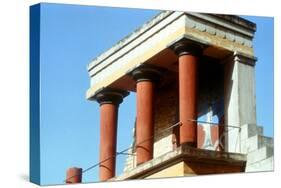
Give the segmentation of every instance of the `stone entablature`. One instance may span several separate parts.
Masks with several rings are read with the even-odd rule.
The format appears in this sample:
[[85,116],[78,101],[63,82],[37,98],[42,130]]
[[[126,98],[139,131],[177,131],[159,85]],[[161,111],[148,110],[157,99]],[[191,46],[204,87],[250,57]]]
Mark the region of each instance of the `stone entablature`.
[[[102,54],[90,63],[88,67],[88,71],[91,78],[91,86],[87,92],[86,97],[90,98],[94,95],[96,91],[111,84],[118,79],[125,75],[131,69],[137,65],[145,62],[167,48],[176,41],[182,38],[186,38],[205,45],[204,54],[208,55],[215,54],[220,58],[235,51],[242,52],[249,57],[253,56],[252,40],[256,27],[253,23],[238,17],[195,13],[191,13],[168,11],[163,11],[153,19],[127,37],[122,40],[110,49]],[[212,53],[215,50],[221,53]]]

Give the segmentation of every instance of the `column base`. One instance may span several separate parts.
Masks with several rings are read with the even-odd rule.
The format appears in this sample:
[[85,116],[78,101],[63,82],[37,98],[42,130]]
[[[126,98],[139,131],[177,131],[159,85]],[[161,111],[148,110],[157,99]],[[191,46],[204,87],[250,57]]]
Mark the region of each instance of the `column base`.
[[183,145],[190,147],[197,148],[197,143],[195,142],[185,142],[180,145]]

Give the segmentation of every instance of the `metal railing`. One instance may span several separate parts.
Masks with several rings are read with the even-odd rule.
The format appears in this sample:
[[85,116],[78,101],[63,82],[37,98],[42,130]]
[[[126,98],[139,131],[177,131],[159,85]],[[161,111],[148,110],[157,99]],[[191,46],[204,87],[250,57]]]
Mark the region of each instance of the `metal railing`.
[[[66,181],[75,177],[75,176],[79,176],[99,166],[103,163],[113,158],[115,158],[120,155],[132,155],[135,159],[135,154],[132,152],[128,152],[131,148],[131,151],[133,151],[137,146],[142,144],[146,142],[152,140],[150,139],[155,139],[159,137],[166,131],[174,128],[178,126],[182,126],[182,122],[178,122],[168,127],[157,132],[157,135],[154,135],[138,143],[138,145],[134,145],[124,149],[120,151],[117,151],[116,154],[101,161],[89,167],[84,170],[82,170],[81,174],[77,174],[67,178],[67,179],[64,180],[64,182],[68,182]],[[228,134],[229,132],[233,130],[238,129],[239,133],[241,131],[241,127],[239,126],[229,125],[203,121],[197,120],[193,120],[191,119],[187,121],[197,122],[197,127],[198,125],[198,123],[214,125],[221,127],[222,125],[223,129],[224,127],[223,132],[218,138],[220,147],[224,149],[225,145],[224,141],[223,140]],[[235,148],[237,147],[238,139],[239,139],[239,135],[238,133],[236,140],[236,144]]]

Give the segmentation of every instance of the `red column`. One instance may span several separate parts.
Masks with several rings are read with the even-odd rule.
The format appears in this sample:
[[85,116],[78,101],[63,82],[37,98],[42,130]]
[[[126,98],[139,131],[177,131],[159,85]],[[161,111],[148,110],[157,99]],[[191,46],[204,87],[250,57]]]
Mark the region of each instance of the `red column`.
[[111,178],[115,176],[116,151],[117,133],[117,126],[118,108],[115,104],[111,103],[104,103],[106,104],[101,104],[100,109],[100,163],[101,161],[100,168],[100,180],[103,181]]
[[101,181],[104,181],[114,177],[115,176],[116,156],[117,129],[118,113],[118,107],[120,103],[122,103],[124,97],[128,95],[128,92],[120,90],[113,89],[105,88],[95,94],[94,99],[100,103],[100,162],[99,169],[100,171],[99,176]]
[[136,150],[137,154],[137,164],[140,164],[150,160],[153,158],[153,138],[152,138],[154,134],[154,83],[150,81],[142,81],[137,83],[137,109],[136,138],[136,142],[137,146]]
[[197,55],[201,52],[199,47],[187,42],[180,42],[175,45],[174,49],[179,57],[179,120],[182,124],[180,127],[180,137],[179,139],[181,144],[185,143],[191,145],[189,146],[197,147],[197,122],[191,120],[197,120],[197,91],[198,85],[197,87],[198,61]]
[[183,55],[179,57],[179,119],[182,124],[180,128],[180,143],[189,143],[194,146],[196,146],[197,138],[197,133],[196,129],[197,123],[189,120],[197,120],[197,64],[197,60],[195,56],[188,54],[187,55]]
[[160,69],[150,65],[143,65],[136,68],[132,73],[133,78],[137,81],[136,87],[137,107],[136,135],[136,151],[137,165],[141,164],[152,159],[153,157],[153,150],[154,138],[153,140],[154,132],[154,99],[155,85],[159,78],[160,74]]
[[81,183],[82,177],[82,168],[73,167],[71,168],[70,168],[67,170],[66,181],[67,184],[77,183]]

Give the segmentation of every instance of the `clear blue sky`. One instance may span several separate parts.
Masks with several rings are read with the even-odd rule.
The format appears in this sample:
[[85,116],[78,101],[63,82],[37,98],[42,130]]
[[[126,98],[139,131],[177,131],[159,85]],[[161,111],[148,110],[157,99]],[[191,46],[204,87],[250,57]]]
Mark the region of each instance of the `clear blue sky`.
[[[89,62],[94,58],[154,16],[158,11],[135,9],[127,9],[86,6],[79,6],[52,4],[42,4],[41,11],[41,105],[41,176],[42,184],[62,184],[65,178],[65,172],[68,167],[75,166],[86,168],[98,162],[99,150],[99,104],[85,100],[85,92],[89,88],[90,82],[86,67]],[[273,136],[273,18],[245,17],[257,23],[257,31],[254,43],[256,55],[259,59],[256,66],[257,114],[259,124],[264,126],[265,135]],[[118,132],[118,142],[117,151],[128,147],[132,140],[132,130],[135,119],[135,96],[132,92],[124,101],[119,109]],[[98,181],[98,167],[83,174],[83,182],[89,182]],[[125,157],[118,157],[117,173],[122,172],[122,165]]]

